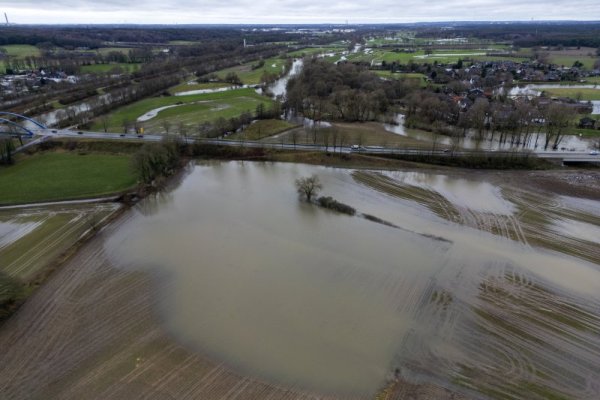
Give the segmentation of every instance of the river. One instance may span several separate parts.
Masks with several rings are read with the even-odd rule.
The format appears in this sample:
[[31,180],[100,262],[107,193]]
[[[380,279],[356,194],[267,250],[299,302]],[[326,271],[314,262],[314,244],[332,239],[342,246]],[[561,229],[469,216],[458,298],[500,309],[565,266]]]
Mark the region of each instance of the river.
[[[469,381],[469,371],[481,371],[476,385],[510,385],[513,380],[558,387],[577,398],[600,378],[600,336],[584,334],[560,320],[561,304],[577,304],[568,318],[583,318],[591,329],[600,329],[600,268],[597,242],[577,241],[578,258],[540,247],[545,237],[561,249],[557,226],[584,224],[590,232],[598,232],[600,203],[591,201],[595,214],[567,199],[545,195],[522,200],[522,194],[484,179],[423,172],[389,172],[357,171],[293,164],[234,162],[215,162],[195,166],[175,190],[143,200],[120,229],[105,240],[105,252],[118,268],[146,271],[155,277],[159,316],[172,336],[191,349],[221,361],[243,373],[275,383],[323,393],[372,396],[395,371],[407,379],[435,381],[450,388],[459,379]],[[388,222],[386,226],[363,218],[342,215],[299,201],[293,183],[295,178],[317,173],[324,185],[324,193]],[[537,306],[558,313],[553,325],[547,325]],[[497,318],[520,328],[506,331]],[[573,335],[580,337],[577,348],[568,343]],[[536,208],[527,212],[531,199],[536,199]],[[530,375],[529,370],[544,370],[544,375]],[[563,368],[578,379],[562,376]],[[570,356],[554,358],[563,351]],[[570,212],[559,218],[562,208]],[[527,244],[535,237],[537,246]]]

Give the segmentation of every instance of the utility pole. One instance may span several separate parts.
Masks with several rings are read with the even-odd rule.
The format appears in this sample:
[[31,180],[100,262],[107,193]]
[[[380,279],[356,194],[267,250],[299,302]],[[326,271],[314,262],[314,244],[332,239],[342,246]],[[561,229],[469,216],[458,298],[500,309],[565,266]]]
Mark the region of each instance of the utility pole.
[[9,24],[9,22],[6,12],[4,14],[6,22],[7,27]]

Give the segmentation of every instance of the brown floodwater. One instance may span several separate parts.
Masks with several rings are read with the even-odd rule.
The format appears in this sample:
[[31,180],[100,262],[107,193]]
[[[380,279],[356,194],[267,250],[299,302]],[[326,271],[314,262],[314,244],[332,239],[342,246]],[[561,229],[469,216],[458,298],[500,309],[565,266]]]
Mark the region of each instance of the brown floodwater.
[[[599,314],[600,296],[600,267],[592,262],[528,244],[524,234],[522,241],[443,217],[442,208],[450,214],[518,221],[518,207],[490,182],[427,173],[361,172],[361,177],[349,170],[293,164],[225,162],[197,165],[173,191],[143,200],[122,227],[105,241],[106,252],[117,267],[148,271],[155,276],[160,315],[166,329],[180,342],[244,373],[270,382],[323,393],[372,396],[395,373],[418,382],[433,381],[455,390],[520,393],[535,384],[548,392],[575,395],[596,393],[600,360]],[[317,173],[324,185],[323,193],[397,226],[388,226],[357,217],[348,217],[299,201],[293,183],[296,178]],[[547,299],[560,299],[555,308],[563,313],[565,305],[577,309],[576,322],[559,320],[553,327],[543,319],[554,304]],[[576,230],[583,226],[593,234],[599,227],[562,217],[539,224]],[[514,375],[505,382],[492,378],[508,371]],[[560,380],[562,369],[570,370],[573,376]],[[570,355],[566,357],[547,352],[548,348]]]

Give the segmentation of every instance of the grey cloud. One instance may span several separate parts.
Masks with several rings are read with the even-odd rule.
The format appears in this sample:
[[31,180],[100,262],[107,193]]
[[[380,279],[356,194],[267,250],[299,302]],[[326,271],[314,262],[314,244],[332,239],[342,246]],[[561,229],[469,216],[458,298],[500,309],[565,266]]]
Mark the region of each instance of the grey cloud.
[[583,20],[600,19],[600,2],[596,0],[574,0],[568,3],[563,0],[530,0],[526,2],[519,0],[430,0],[426,2],[415,0],[349,0],[345,1],[301,0],[231,0],[227,2],[220,0],[151,0],[139,2],[130,0],[53,0],[48,10],[40,11],[40,0],[21,0],[17,1],[3,1],[0,11],[8,11],[17,18],[16,22],[60,23],[64,22],[99,23],[128,21],[138,23],[164,23],[249,22],[264,23],[339,22],[347,19],[351,22],[405,22],[420,21],[483,20],[576,19]]

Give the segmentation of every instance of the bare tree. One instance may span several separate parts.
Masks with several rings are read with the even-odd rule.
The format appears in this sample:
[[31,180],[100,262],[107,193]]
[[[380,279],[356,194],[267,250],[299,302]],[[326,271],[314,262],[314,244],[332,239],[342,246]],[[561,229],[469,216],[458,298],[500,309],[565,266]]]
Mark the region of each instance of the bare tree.
[[182,122],[180,122],[178,126],[178,132],[180,136],[182,136],[187,142],[188,128],[183,122]]
[[322,135],[323,143],[327,153],[329,150],[329,129],[323,129],[322,131]]
[[335,126],[331,128],[332,135],[333,153],[337,152],[336,151],[338,136],[338,131],[336,127]]
[[544,149],[547,149],[551,141],[553,141],[552,147],[555,151],[565,135],[565,132],[575,115],[574,109],[565,104],[557,103],[553,103],[545,109],[546,131],[547,129],[544,145]]
[[315,197],[322,188],[322,185],[317,175],[311,175],[313,176],[299,178],[295,181],[295,185],[299,194],[305,197],[309,203],[314,195]]
[[339,152],[341,153],[343,148],[347,143],[347,134],[343,132],[340,135],[340,141],[339,148],[340,148]]
[[169,121],[166,119],[164,119],[161,124],[163,129],[164,129],[165,133],[166,134],[167,134],[168,136],[171,125],[170,121]]
[[126,119],[123,119],[122,123],[123,131],[125,134],[129,131],[131,124],[130,120]]
[[110,120],[107,114],[105,114],[100,117],[100,119],[105,133],[108,132],[109,120]]

